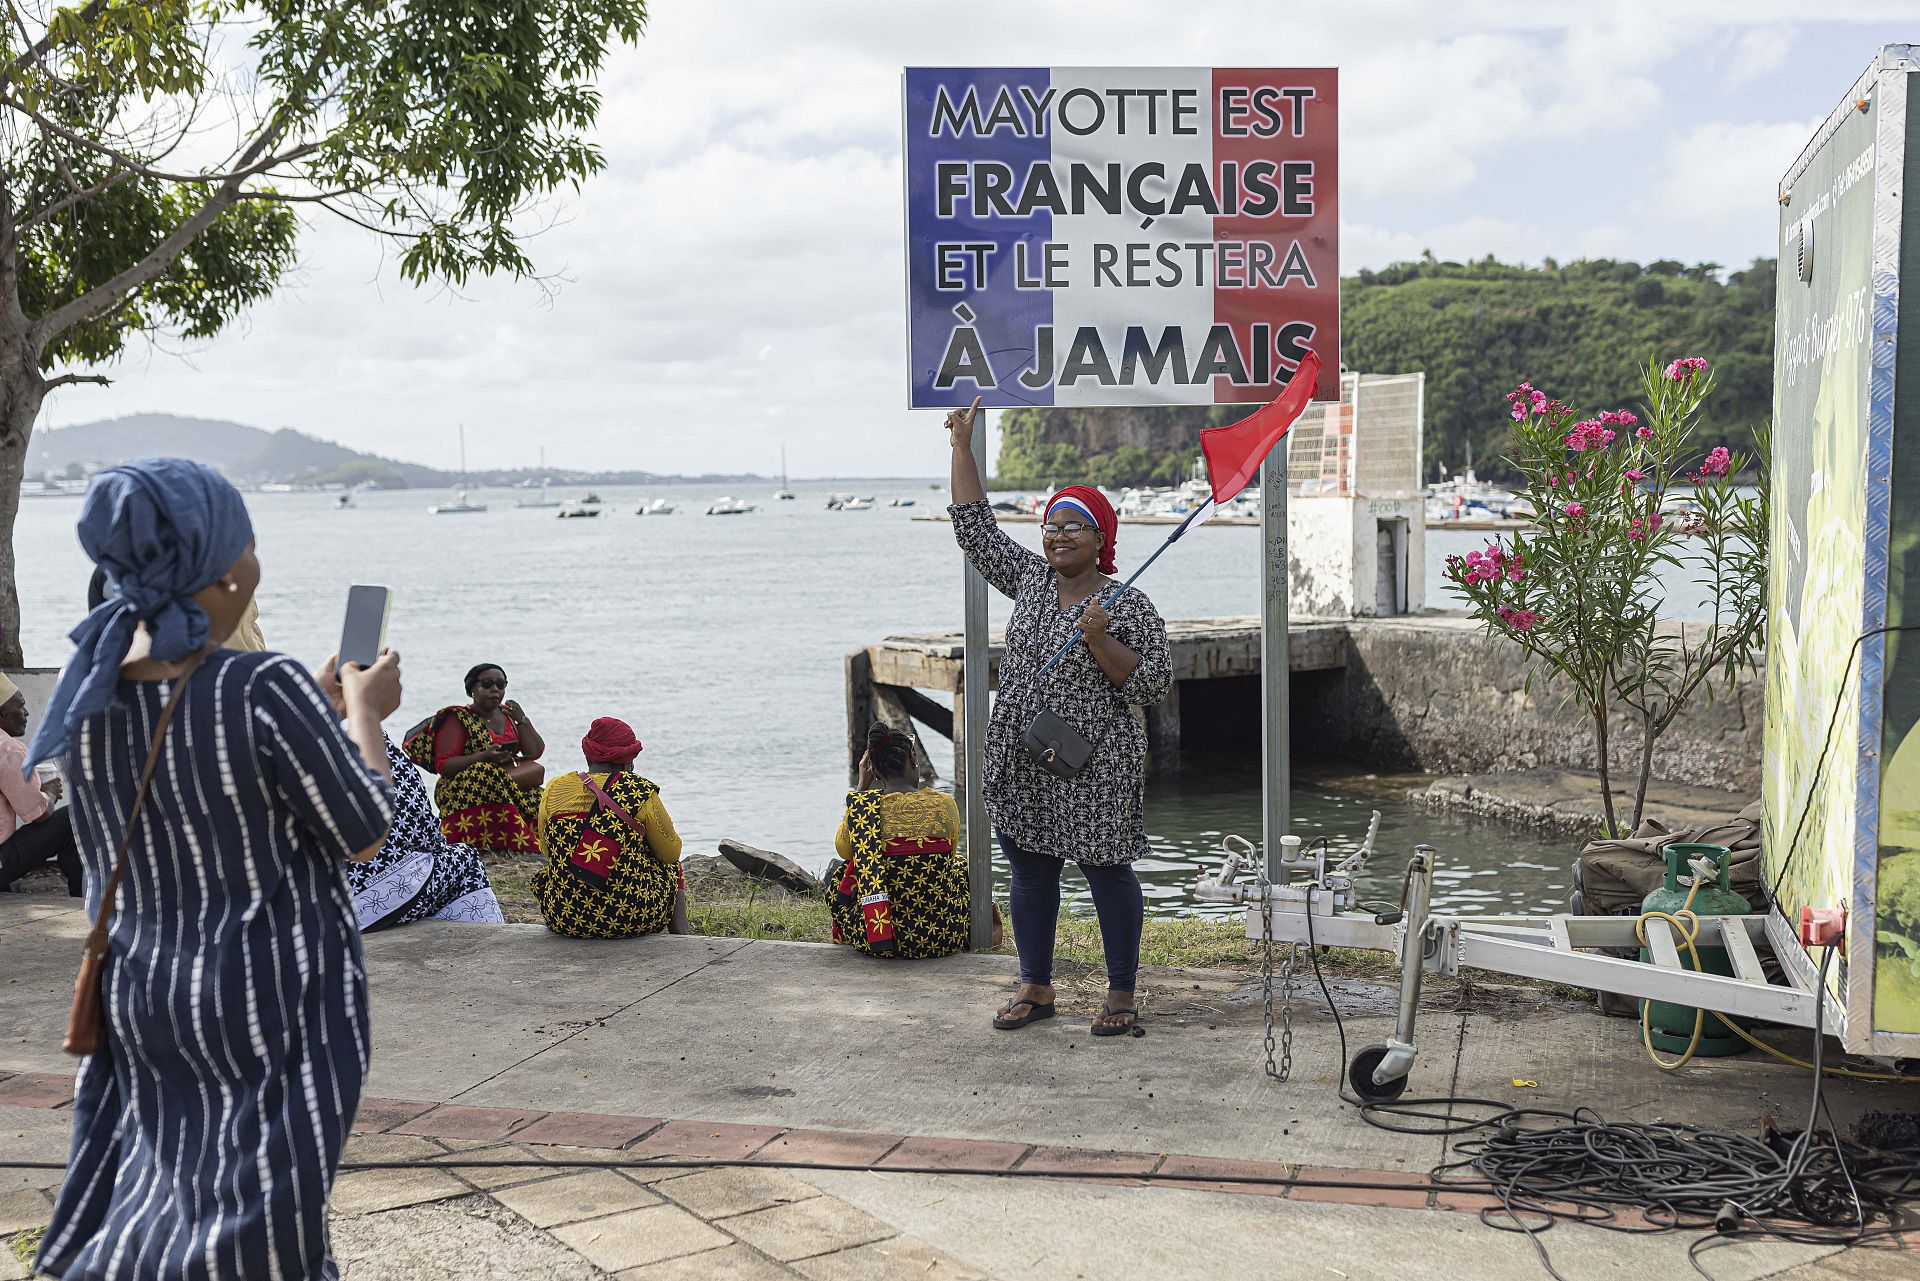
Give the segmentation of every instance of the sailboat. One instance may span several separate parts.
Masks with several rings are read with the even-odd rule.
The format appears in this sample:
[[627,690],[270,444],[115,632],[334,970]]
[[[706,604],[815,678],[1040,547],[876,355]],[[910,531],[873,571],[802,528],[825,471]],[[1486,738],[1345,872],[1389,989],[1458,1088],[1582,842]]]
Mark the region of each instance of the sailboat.
[[[543,474],[538,486],[539,493],[537,498],[526,498],[515,501],[518,508],[556,508],[562,505],[559,500],[552,499],[549,493],[550,479]],[[545,473],[544,447],[540,451],[540,461],[539,465],[541,472]],[[532,488],[532,481],[525,482],[525,487]]]
[[781,450],[782,469],[781,474],[781,485],[774,495],[776,500],[787,501],[794,500],[796,496],[789,487],[785,451],[783,446]]
[[431,514],[439,515],[450,514],[463,514],[483,512],[487,510],[485,504],[474,504],[470,502],[465,487],[467,476],[464,443],[464,424],[459,427],[461,470],[461,487],[457,492],[456,502],[432,505],[428,509]]

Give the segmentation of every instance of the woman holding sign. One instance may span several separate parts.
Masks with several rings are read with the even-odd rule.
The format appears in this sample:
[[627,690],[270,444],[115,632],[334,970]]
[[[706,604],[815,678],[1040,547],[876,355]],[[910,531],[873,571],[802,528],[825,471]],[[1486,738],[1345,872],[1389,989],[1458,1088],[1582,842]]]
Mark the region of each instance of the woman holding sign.
[[[961,549],[990,585],[1014,601],[985,748],[984,797],[1010,868],[1012,926],[1019,956],[1021,987],[993,1018],[994,1027],[1013,1029],[1054,1015],[1052,962],[1063,866],[1077,863],[1088,883],[1099,920],[1109,979],[1105,1006],[1091,1028],[1095,1036],[1138,1034],[1134,992],[1145,903],[1132,863],[1148,851],[1143,826],[1143,769],[1147,735],[1132,709],[1160,702],[1171,686],[1166,627],[1144,592],[1112,583],[1117,522],[1112,506],[1096,488],[1072,485],[1049,499],[1042,528],[1043,555],[1027,550],[998,528],[971,451],[975,409],[949,413],[953,526]],[[1083,640],[1047,671],[1048,660],[1066,640]]]

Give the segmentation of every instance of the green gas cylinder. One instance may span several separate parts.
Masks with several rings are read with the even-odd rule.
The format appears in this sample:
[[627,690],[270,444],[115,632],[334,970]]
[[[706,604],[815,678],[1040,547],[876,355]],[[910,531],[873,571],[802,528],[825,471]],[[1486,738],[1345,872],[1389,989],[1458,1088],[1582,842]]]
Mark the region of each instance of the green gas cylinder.
[[[1664,847],[1666,870],[1663,884],[1644,897],[1642,912],[1663,912],[1677,916],[1693,895],[1690,910],[1698,917],[1751,914],[1752,908],[1743,895],[1729,889],[1729,851],[1723,846],[1700,843],[1671,843]],[[1684,1053],[1691,1042],[1697,1013],[1694,1007],[1656,1001],[1642,1003],[1653,1048],[1670,1053]],[[1729,1056],[1745,1052],[1749,1046],[1709,1012],[1704,1019],[1696,1056]],[[1735,972],[1723,946],[1697,946],[1700,972],[1733,977]],[[1704,858],[1714,868],[1714,879],[1693,889],[1694,872],[1689,862]],[[1694,970],[1693,956],[1676,936],[1682,966]],[[1638,959],[1651,964],[1650,950],[1643,946]]]

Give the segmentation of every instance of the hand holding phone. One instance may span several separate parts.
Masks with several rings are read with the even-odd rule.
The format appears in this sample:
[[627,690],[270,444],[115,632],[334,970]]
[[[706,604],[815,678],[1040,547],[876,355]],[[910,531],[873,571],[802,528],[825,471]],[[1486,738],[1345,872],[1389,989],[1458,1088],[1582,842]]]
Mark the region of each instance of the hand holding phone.
[[391,594],[386,586],[356,585],[350,588],[341,642],[338,653],[338,664],[343,673],[350,664],[372,667],[384,651]]

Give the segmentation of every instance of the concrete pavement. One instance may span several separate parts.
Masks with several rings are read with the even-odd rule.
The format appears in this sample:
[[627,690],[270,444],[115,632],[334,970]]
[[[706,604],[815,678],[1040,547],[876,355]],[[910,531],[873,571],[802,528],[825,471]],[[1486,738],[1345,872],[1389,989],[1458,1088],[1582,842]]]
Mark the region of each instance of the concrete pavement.
[[[343,1174],[336,1199],[340,1255],[354,1281],[416,1276],[793,1276],[1191,1277],[1542,1276],[1531,1243],[1442,1206],[1417,1177],[1444,1157],[1441,1139],[1391,1134],[1366,1125],[1332,1093],[1340,1063],[1331,1021],[1302,992],[1293,1081],[1276,1086],[1261,1071],[1259,1000],[1239,975],[1164,970],[1147,974],[1145,1038],[1090,1039],[1093,989],[1068,991],[1060,1018],[1013,1034],[992,1031],[985,1017],[1013,982],[1011,959],[981,955],[894,966],[821,946],[689,937],[582,944],[534,928],[421,924],[368,937],[376,1057],[350,1160],[474,1150],[532,1157],[836,1153],[835,1161],[910,1164],[1129,1160],[1105,1152],[1145,1154],[1135,1172],[1376,1171],[1408,1182],[1408,1191],[1239,1191],[870,1172],[460,1171],[362,1171]],[[1663,1075],[1642,1058],[1633,1028],[1530,988],[1482,988],[1464,1010],[1442,996],[1426,1008],[1413,1090],[1556,1107],[1591,1106],[1605,1116],[1743,1126],[1805,1106],[1805,1075],[1752,1056]],[[0,1082],[0,1148],[11,1159],[58,1158],[65,1140],[60,1088],[72,1065],[57,1051],[85,922],[62,899],[0,895],[0,1071],[22,1074]],[[1561,1225],[1544,1240],[1570,1279],[1657,1268],[1686,1272],[1685,1235],[1629,1236]],[[1715,1277],[1762,1277],[1816,1264],[1831,1249],[1737,1245],[1709,1254]],[[1352,1048],[1382,1037],[1388,1000],[1376,985],[1338,983]],[[1836,1082],[1829,1094],[1843,1122],[1865,1107],[1920,1108],[1920,1089]],[[34,1198],[59,1177],[0,1171],[0,1223],[30,1228]],[[1844,1266],[1871,1268],[1884,1251],[1847,1251]]]

